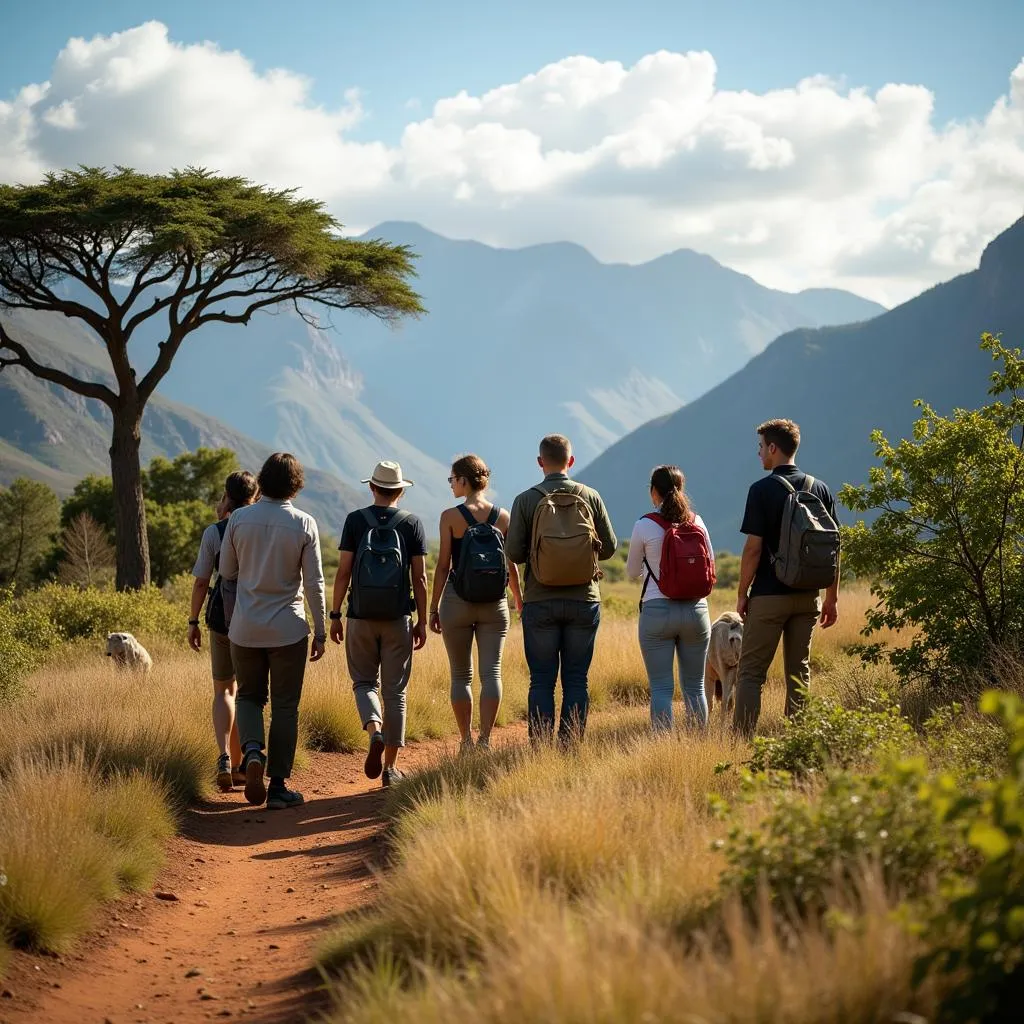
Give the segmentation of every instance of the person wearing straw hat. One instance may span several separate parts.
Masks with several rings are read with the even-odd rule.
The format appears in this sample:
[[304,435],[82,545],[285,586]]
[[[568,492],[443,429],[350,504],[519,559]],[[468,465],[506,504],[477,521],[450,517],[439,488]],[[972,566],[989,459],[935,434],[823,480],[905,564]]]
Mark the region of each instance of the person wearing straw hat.
[[[368,484],[374,503],[349,514],[342,529],[339,563],[333,593],[330,634],[335,644],[345,643],[347,664],[361,720],[370,738],[364,773],[371,779],[381,777],[385,788],[403,777],[396,765],[398,754],[405,741],[406,693],[412,666],[412,653],[425,645],[427,621],[426,535],[420,518],[397,507],[405,491],[413,482],[404,478],[399,462],[379,461],[370,477],[361,482]],[[348,594],[347,616],[343,625],[342,608]]]

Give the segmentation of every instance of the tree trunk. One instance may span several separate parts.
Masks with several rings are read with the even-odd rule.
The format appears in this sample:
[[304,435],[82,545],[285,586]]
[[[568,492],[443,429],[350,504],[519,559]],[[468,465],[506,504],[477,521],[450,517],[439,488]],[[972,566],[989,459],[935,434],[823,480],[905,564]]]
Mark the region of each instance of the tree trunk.
[[140,589],[150,582],[150,564],[140,459],[141,423],[141,410],[132,406],[114,408],[113,438],[110,452],[114,505],[116,557],[116,585],[118,590]]

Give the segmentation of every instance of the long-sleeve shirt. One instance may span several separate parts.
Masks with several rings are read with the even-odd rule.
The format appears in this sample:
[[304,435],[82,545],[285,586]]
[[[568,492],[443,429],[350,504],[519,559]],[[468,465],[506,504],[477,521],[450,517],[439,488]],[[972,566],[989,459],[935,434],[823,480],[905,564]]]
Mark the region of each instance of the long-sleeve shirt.
[[[640,518],[633,528],[626,564],[626,576],[632,580],[643,577],[645,584],[643,592],[643,603],[652,600],[665,598],[655,581],[661,576],[661,556],[663,540],[665,533],[664,529],[650,518]],[[697,515],[694,520],[695,525],[703,532],[707,541],[708,551],[713,560],[714,554],[709,533],[701,517]],[[646,579],[653,573],[654,579]]]
[[253,505],[235,510],[231,515],[220,554],[220,573],[226,580],[237,579],[237,597],[229,629],[230,641],[244,647],[275,647],[295,644],[310,634],[303,603],[303,592],[312,614],[314,635],[323,638],[326,634],[326,611],[324,581],[317,524],[311,515],[298,509],[289,501],[278,501],[263,497]]
[[[571,587],[553,587],[542,585],[533,578],[528,564],[532,543],[533,517],[543,495],[535,488],[531,488],[516,497],[510,513],[510,524],[505,544],[506,555],[517,564],[526,565],[524,593],[524,602],[559,599],[600,602],[600,589],[597,581]],[[618,542],[602,498],[596,490],[574,482],[564,473],[549,473],[539,486],[545,493],[564,487],[578,491],[591,508],[600,544],[599,560],[607,560],[614,555]]]

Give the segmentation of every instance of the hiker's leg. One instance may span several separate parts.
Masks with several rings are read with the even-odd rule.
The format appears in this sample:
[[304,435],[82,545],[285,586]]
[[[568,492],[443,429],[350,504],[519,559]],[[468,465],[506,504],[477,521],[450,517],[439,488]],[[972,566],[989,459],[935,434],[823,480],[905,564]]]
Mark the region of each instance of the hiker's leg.
[[709,645],[711,623],[706,599],[693,603],[681,602],[678,611],[681,620],[676,642],[680,679],[688,724],[704,730],[708,721],[708,710],[704,681],[704,670]]
[[350,618],[346,619],[345,636],[345,649],[347,666],[361,723],[364,729],[371,733],[379,730],[384,720],[379,696],[380,676],[380,645],[374,624],[367,620]]
[[674,664],[676,637],[671,628],[671,601],[657,599],[644,602],[639,618],[638,634],[641,653],[648,678],[650,693],[650,711],[652,726],[655,730],[670,730],[673,724]]
[[244,647],[231,643],[231,654],[237,685],[235,706],[238,731],[243,755],[252,748],[262,752],[265,747],[263,711],[267,703],[269,687],[269,662],[266,649]]
[[412,668],[413,646],[412,617],[406,616],[401,619],[377,624],[380,638],[381,676],[381,692],[383,703],[384,767],[389,768],[395,765],[399,751],[405,744],[407,690]]
[[240,766],[241,756],[235,714],[236,684],[228,636],[210,631],[209,636],[213,682],[212,721],[220,755],[230,753],[232,766]]
[[479,735],[486,741],[489,737],[495,722],[502,698],[502,660],[504,647],[510,624],[510,614],[507,601],[503,599],[495,604],[482,607],[476,630],[481,682]]
[[545,739],[552,735],[554,728],[555,687],[559,668],[559,661],[562,638],[562,623],[556,619],[553,606],[559,602],[543,600],[525,603],[522,618],[524,651],[530,675],[528,702],[529,735],[531,739]]
[[267,773],[271,779],[286,779],[291,775],[298,736],[298,712],[308,655],[309,641],[308,637],[297,643],[269,650],[271,717],[268,748]]
[[600,621],[600,606],[599,602],[564,601],[564,627],[562,649],[562,678],[563,698],[559,726],[559,738],[564,742],[583,739],[586,727],[589,706],[588,675],[593,656],[596,637]]
[[472,683],[473,676],[472,649],[476,613],[474,607],[460,598],[449,581],[442,594],[439,609],[443,640],[449,661],[451,685],[450,698],[461,739],[465,741],[470,737],[473,706]]
[[754,733],[760,713],[762,692],[771,663],[777,650],[789,609],[789,598],[774,595],[752,597],[749,602],[744,628],[740,661],[737,678],[734,719],[734,728],[743,736],[750,737]]
[[786,691],[785,714],[791,716],[797,713],[803,706],[810,683],[810,651],[812,634],[820,613],[820,599],[815,592],[791,595],[791,613],[785,623],[783,634],[783,648]]

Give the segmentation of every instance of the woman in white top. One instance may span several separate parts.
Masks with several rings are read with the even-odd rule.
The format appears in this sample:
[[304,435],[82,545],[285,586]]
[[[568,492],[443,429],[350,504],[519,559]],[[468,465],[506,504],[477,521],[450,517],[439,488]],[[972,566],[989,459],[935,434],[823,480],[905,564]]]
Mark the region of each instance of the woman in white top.
[[[688,720],[706,727],[708,712],[704,689],[704,671],[710,636],[710,618],[706,598],[691,600],[669,600],[660,589],[662,549],[666,529],[652,518],[642,517],[634,526],[625,570],[631,579],[644,578],[644,586],[639,623],[639,641],[650,684],[652,725],[657,730],[671,730],[673,722],[674,664],[678,657],[681,684]],[[693,513],[684,490],[685,480],[679,467],[659,466],[653,471],[650,484],[650,497],[661,518],[669,523],[688,523],[702,531],[707,542],[707,552],[713,573],[713,551],[707,530],[701,518]]]

